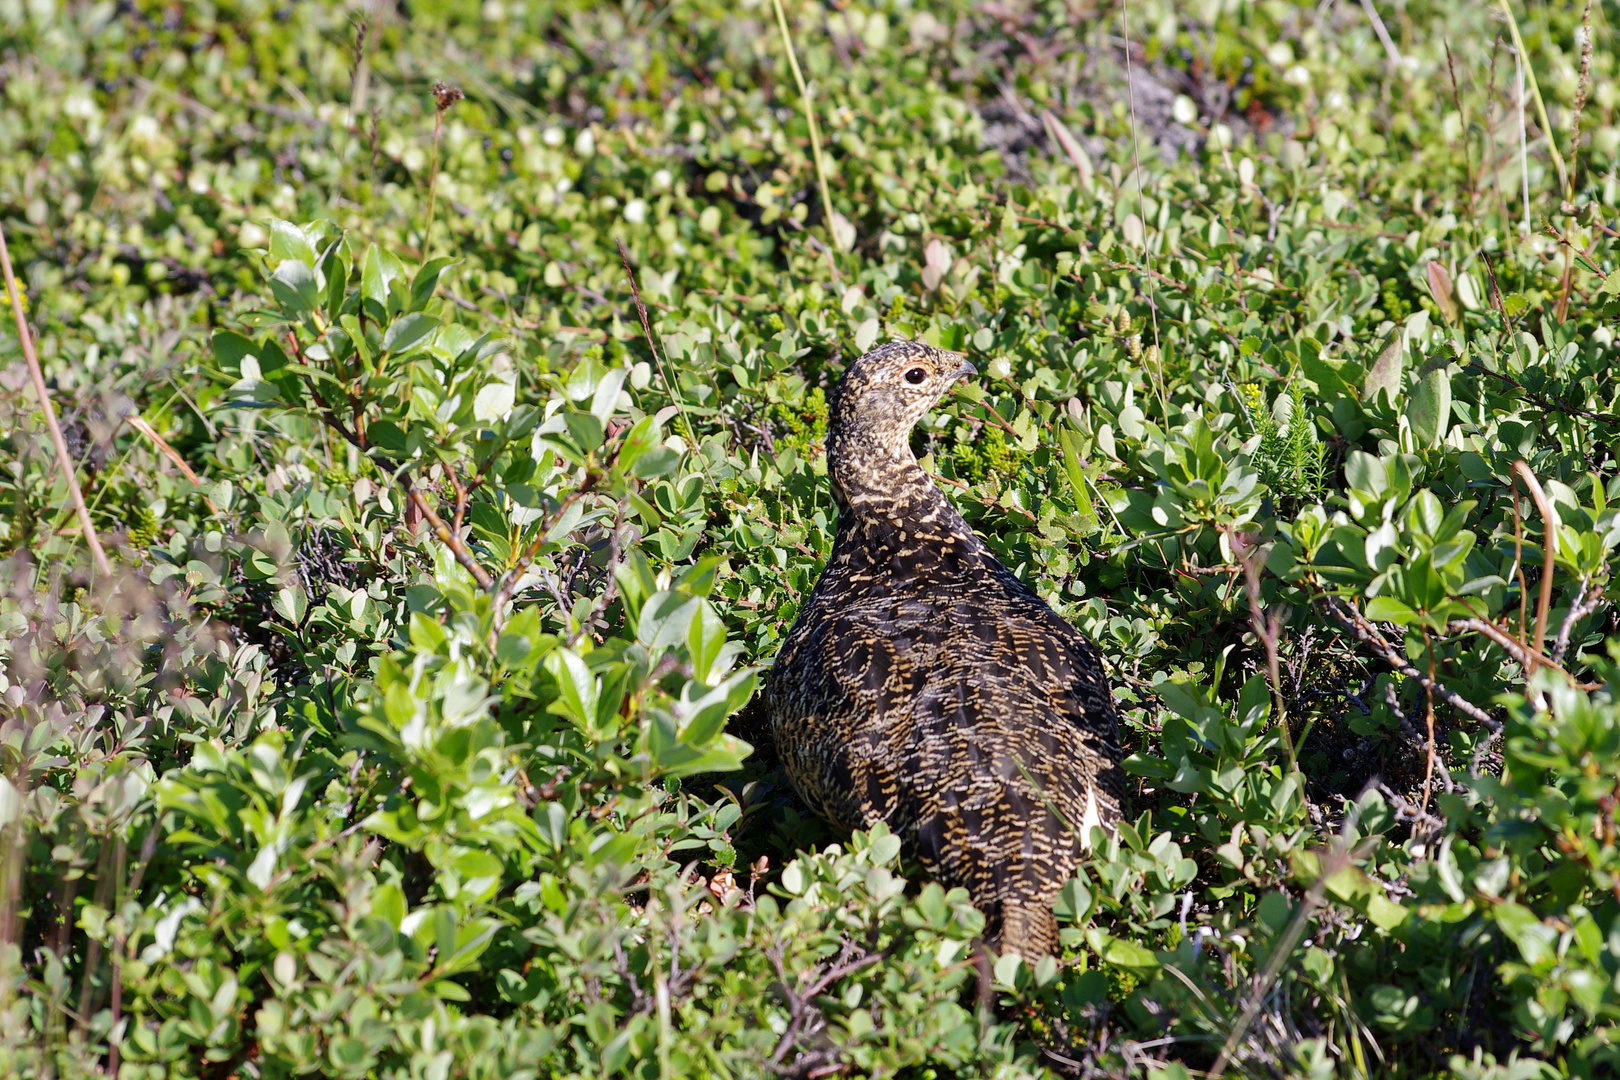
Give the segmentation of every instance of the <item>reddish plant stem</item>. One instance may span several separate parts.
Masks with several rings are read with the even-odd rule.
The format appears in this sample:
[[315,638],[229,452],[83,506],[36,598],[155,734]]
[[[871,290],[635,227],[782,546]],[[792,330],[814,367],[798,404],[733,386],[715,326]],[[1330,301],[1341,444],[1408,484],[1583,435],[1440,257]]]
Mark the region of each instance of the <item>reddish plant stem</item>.
[[[1542,517],[1544,558],[1542,578],[1540,584],[1533,645],[1536,654],[1544,654],[1547,624],[1551,601],[1557,540],[1555,519],[1544,490],[1526,462],[1521,459],[1514,463],[1513,470],[1523,480]],[[1532,661],[1526,668],[1526,679],[1533,675],[1539,662],[1532,656]]]
[[4,236],[4,230],[0,227],[0,273],[3,273],[23,353],[45,420],[84,538],[98,572],[102,577],[111,577],[112,569],[93,524],[78,481],[72,458],[56,418],[53,405],[34,346],[32,335],[23,309]]

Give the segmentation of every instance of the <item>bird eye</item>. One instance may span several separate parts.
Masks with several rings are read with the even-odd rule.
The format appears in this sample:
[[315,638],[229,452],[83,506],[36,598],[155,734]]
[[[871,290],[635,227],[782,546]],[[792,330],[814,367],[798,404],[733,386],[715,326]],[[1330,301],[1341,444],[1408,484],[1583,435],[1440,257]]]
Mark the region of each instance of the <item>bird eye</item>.
[[925,370],[919,367],[915,367],[906,372],[905,377],[906,381],[913,385],[919,385],[924,382],[927,376]]

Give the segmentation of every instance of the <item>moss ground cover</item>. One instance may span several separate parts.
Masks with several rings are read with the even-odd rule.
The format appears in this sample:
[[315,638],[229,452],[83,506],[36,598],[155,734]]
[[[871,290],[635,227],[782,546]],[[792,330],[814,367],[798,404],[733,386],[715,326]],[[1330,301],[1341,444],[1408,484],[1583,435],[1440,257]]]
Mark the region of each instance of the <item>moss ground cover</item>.
[[[1613,326],[1620,313],[1620,135],[1612,5],[918,2],[72,3],[0,0],[0,220],[74,470],[115,573],[95,573],[9,319],[0,331],[0,1062],[8,1075],[132,1077],[968,1076],[1137,1075],[1600,1077],[1620,1070],[1620,627],[1607,591],[1620,537]],[[982,372],[917,430],[914,448],[1004,560],[1098,643],[1112,670],[1132,758],[1129,819],[1062,892],[1063,952],[1038,963],[975,961],[980,916],[962,894],[926,880],[895,835],[837,835],[795,803],[752,706],[754,690],[832,543],[822,450],[829,389],[854,355],[899,336],[960,349]]]

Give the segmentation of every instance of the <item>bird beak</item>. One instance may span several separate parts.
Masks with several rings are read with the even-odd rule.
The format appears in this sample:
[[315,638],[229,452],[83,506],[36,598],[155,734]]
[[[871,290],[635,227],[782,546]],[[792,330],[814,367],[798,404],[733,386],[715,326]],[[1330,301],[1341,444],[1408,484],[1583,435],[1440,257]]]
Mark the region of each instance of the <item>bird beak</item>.
[[964,359],[955,373],[954,378],[972,377],[978,374],[978,369],[973,365]]

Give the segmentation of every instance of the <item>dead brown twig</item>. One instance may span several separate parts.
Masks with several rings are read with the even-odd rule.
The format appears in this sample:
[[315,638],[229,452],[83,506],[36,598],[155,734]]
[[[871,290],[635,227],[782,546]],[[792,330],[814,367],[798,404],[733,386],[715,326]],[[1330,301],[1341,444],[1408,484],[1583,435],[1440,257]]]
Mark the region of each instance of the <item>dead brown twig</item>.
[[818,964],[807,984],[802,977],[790,980],[784,965],[785,945],[778,944],[767,948],[766,954],[777,974],[777,985],[789,1009],[789,1023],[780,1038],[771,1059],[773,1070],[779,1073],[812,1076],[827,1075],[821,1069],[833,1062],[816,1060],[826,1056],[824,1051],[811,1051],[790,1067],[782,1064],[802,1037],[819,1032],[826,1024],[825,1017],[813,1002],[836,981],[881,961],[887,957],[888,949],[869,952],[851,942],[845,942],[837,960],[827,967]]
[[[1570,643],[1570,637],[1574,627],[1581,619],[1597,610],[1605,598],[1601,590],[1594,593],[1590,591],[1589,581],[1580,580],[1576,597],[1569,608],[1556,636],[1551,654],[1551,666],[1556,667],[1561,663]],[[1595,689],[1601,684],[1576,684],[1584,689]]]
[[1266,653],[1268,681],[1272,690],[1277,725],[1282,735],[1291,767],[1297,771],[1298,765],[1282,689],[1279,650],[1283,621],[1279,615],[1266,609],[1261,588],[1261,575],[1265,561],[1265,552],[1253,534],[1235,531],[1229,534],[1232,549],[1239,559],[1244,576],[1251,628]]
[[1410,663],[1401,651],[1397,650],[1366,617],[1334,596],[1326,595],[1322,600],[1329,614],[1360,641],[1374,650],[1385,662],[1407,677],[1415,680],[1452,706],[1493,731],[1501,728],[1501,723],[1476,705],[1440,684]]
[[73,462],[54,412],[54,408],[34,346],[31,332],[26,319],[4,236],[4,230],[0,227],[0,273],[3,273],[21,345],[32,382],[40,403],[50,437],[87,545],[98,573],[104,577],[112,576],[112,569],[93,524],[78,481]]
[[459,537],[426,501],[408,477],[404,477],[406,494],[411,503],[429,523],[437,539],[448,547],[459,564],[463,566],[474,579],[480,588],[487,591],[494,586],[494,581],[468,550]]
[[[1567,179],[1565,200],[1561,208],[1572,220],[1576,210],[1573,202],[1579,151],[1581,121],[1588,95],[1593,49],[1591,17],[1592,1],[1586,0],[1582,18],[1583,41],[1576,97],[1573,109],[1566,175]],[[1574,268],[1574,246],[1566,240],[1565,263],[1562,276],[1559,299],[1555,309],[1555,317],[1561,322],[1567,318],[1573,284]]]
[[[1602,684],[1581,682],[1555,659],[1518,641],[1504,628],[1488,620],[1473,617],[1450,622],[1446,628],[1453,633],[1469,632],[1477,633],[1488,638],[1509,653],[1515,661],[1528,670],[1533,665],[1547,667],[1560,673],[1574,686],[1585,691],[1591,691],[1600,688]],[[1572,615],[1581,607],[1579,603],[1572,610]]]
[[[563,498],[544,527],[537,529],[535,536],[504,574],[494,597],[493,609],[496,613],[496,625],[497,631],[504,623],[504,613],[521,579],[538,556],[550,536],[550,528],[565,517],[570,507],[578,500],[593,492],[605,474],[589,469],[582,484]],[[611,470],[611,460],[607,466]]]
[[1458,113],[1461,125],[1465,170],[1468,177],[1469,218],[1475,217],[1475,194],[1477,186],[1469,144],[1467,119],[1461,103],[1453,55],[1449,46],[1449,39],[1444,44],[1454,105]]
[[[126,419],[130,426],[143,435],[180,470],[187,480],[197,487],[204,487],[205,483],[194,471],[181,455],[143,418],[137,414],[132,413]],[[221,510],[205,492],[203,499],[215,515],[219,515]]]
[[[1385,690],[1386,703],[1401,726],[1403,733],[1414,742],[1424,742],[1401,705],[1394,681],[1386,683]],[[1440,757],[1430,754],[1429,767],[1438,769],[1446,790],[1450,792],[1455,790],[1455,784],[1448,767]],[[1432,695],[1425,692],[1429,725],[1432,730],[1433,722]],[[1423,806],[1427,806],[1428,799],[1425,795]]]

